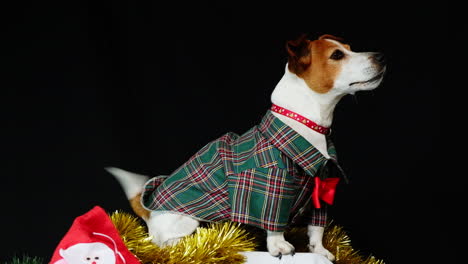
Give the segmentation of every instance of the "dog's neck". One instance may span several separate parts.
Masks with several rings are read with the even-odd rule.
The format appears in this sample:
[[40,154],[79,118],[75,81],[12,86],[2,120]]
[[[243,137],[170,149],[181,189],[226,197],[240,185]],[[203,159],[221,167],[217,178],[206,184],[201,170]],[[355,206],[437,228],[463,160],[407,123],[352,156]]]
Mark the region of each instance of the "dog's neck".
[[[271,101],[275,104],[299,114],[307,118],[324,127],[330,127],[333,119],[333,112],[336,105],[343,96],[343,94],[338,94],[332,91],[322,94],[316,92],[309,88],[304,80],[288,70],[286,65],[285,74],[279,82],[271,95]],[[292,128],[318,149],[325,157],[329,158],[327,147],[326,139],[325,135],[321,134],[290,118],[276,113],[272,113],[283,122]]]

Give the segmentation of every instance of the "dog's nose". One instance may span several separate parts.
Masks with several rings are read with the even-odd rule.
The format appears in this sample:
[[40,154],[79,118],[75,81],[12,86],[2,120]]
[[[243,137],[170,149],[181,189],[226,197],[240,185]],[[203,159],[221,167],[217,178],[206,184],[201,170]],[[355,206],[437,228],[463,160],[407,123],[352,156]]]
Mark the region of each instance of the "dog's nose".
[[379,52],[378,52],[373,55],[373,58],[377,63],[382,65],[386,64],[386,59],[384,54]]

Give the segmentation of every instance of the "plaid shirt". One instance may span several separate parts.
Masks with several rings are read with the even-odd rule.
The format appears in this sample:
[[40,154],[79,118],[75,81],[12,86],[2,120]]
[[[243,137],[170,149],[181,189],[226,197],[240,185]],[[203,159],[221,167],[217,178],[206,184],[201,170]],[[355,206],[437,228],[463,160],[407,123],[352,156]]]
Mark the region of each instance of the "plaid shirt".
[[178,212],[203,221],[213,221],[230,220],[255,226],[270,231],[283,231],[289,223],[298,223],[301,218],[308,224],[322,226],[326,225],[326,209],[313,209],[310,201],[314,183],[313,179],[325,164],[337,164],[334,146],[327,136],[328,150],[331,159],[327,159],[314,147],[300,135],[268,111],[259,125],[254,127],[241,136],[230,132],[209,143],[169,176],[161,176],[153,178],[146,183],[142,197],[142,205],[149,210]]

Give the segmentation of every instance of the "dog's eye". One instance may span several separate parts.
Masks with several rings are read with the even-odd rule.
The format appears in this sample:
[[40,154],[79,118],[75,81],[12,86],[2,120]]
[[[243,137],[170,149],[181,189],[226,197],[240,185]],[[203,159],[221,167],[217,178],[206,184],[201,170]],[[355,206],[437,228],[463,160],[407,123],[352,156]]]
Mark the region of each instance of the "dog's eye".
[[342,60],[340,59],[344,58],[345,54],[340,50],[336,49],[338,50],[336,50],[331,54],[330,59],[335,60]]

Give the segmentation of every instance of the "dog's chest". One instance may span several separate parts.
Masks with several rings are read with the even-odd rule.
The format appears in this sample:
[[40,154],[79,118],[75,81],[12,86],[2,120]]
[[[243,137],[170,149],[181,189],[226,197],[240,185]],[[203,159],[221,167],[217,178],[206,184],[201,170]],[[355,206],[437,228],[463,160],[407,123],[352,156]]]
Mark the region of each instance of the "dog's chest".
[[279,114],[271,113],[274,115],[284,123],[289,126],[304,138],[322,154],[325,158],[329,159],[330,157],[328,151],[328,147],[327,140],[326,136],[310,129],[294,120]]

